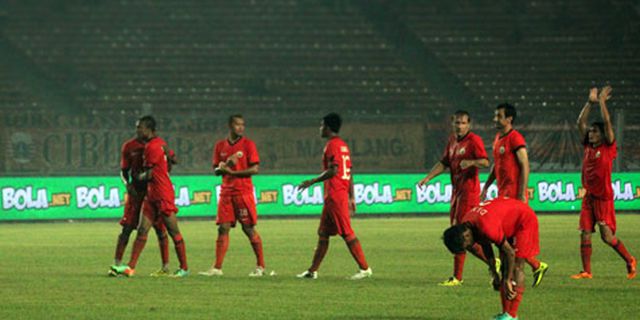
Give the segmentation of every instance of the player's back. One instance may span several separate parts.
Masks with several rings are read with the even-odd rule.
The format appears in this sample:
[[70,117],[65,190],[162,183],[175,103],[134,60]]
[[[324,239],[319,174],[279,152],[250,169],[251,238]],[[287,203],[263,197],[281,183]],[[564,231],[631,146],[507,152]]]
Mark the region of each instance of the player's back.
[[147,142],[144,151],[144,160],[143,164],[145,168],[153,168],[151,180],[148,183],[148,197],[152,200],[165,200],[173,202],[175,196],[172,183],[169,176],[168,169],[168,158],[167,160],[168,148],[166,142],[159,137],[154,137]]
[[323,169],[327,170],[332,164],[336,166],[337,170],[336,174],[331,178],[324,181],[324,191],[325,197],[333,194],[342,193],[347,194],[350,188],[351,172],[351,160],[350,151],[345,141],[338,136],[334,136],[329,139],[326,144],[323,155]]
[[497,243],[501,242],[504,237],[508,238],[513,237],[518,230],[527,225],[533,220],[537,220],[535,213],[528,205],[517,199],[505,198],[497,198],[492,200],[486,201],[473,208],[467,219],[491,240]]
[[137,138],[131,138],[123,143],[121,150],[121,168],[130,170],[132,175],[135,176],[142,172],[143,166],[143,155],[145,146],[144,142]]

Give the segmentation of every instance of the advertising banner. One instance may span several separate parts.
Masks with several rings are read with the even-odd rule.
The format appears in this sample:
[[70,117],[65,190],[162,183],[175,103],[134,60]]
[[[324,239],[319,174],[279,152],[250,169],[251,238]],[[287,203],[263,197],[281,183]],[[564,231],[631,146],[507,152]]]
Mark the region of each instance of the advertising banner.
[[[0,221],[17,220],[117,218],[122,215],[126,194],[124,186],[117,177],[99,177],[40,177],[0,178]],[[363,174],[354,176],[357,214],[395,214],[410,213],[427,214],[448,212],[452,189],[448,174],[441,175],[422,188],[415,184],[425,175],[421,174]],[[297,190],[296,185],[314,175],[256,175],[254,182],[259,215],[317,215],[321,212],[323,201],[323,185],[319,183],[304,191]],[[578,212],[585,191],[581,188],[580,173],[556,174],[558,173],[531,174],[528,189],[530,204],[537,212]],[[172,176],[180,217],[215,216],[221,180],[218,176]],[[612,182],[617,210],[640,210],[640,173],[614,173]],[[489,190],[489,197],[497,196],[497,189],[494,183]],[[486,179],[486,175],[481,175],[481,181]]]

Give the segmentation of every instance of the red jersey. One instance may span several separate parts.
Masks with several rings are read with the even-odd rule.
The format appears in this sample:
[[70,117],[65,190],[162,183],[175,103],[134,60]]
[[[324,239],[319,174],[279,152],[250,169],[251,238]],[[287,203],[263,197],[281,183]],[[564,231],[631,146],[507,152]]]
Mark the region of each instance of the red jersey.
[[120,165],[121,169],[125,170],[129,170],[132,179],[135,183],[136,187],[145,186],[136,180],[138,175],[143,171],[143,155],[145,146],[144,142],[136,138],[133,138],[124,142],[121,148],[121,158]]
[[[229,160],[233,160],[233,165],[230,166],[231,169],[239,171],[246,170],[251,166],[260,162],[258,152],[255,143],[251,140],[242,136],[239,140],[232,144],[226,139],[218,141],[215,146],[213,151],[212,162],[213,166],[217,167],[220,162],[226,162]],[[221,196],[239,195],[245,193],[253,194],[253,186],[251,177],[235,177],[228,175],[224,175],[221,191]]]
[[494,170],[498,188],[498,196],[502,197],[517,198],[521,182],[520,177],[521,170],[516,153],[521,148],[526,148],[526,143],[522,135],[517,131],[513,129],[503,136],[499,133],[497,134],[493,143]]
[[612,167],[613,161],[617,156],[617,146],[615,141],[609,145],[605,142],[595,147],[587,142],[584,146],[584,154],[582,170],[582,185],[592,197],[604,200],[613,200],[614,196],[611,181]]
[[501,245],[504,240],[514,237],[518,231],[521,231],[525,226],[529,226],[532,220],[537,220],[535,213],[528,205],[516,199],[506,198],[498,198],[481,203],[472,209],[462,222],[468,222],[485,238],[497,245]]
[[352,165],[351,164],[350,151],[346,143],[338,136],[334,136],[328,140],[325,146],[323,154],[323,170],[326,170],[333,165],[337,166],[337,174],[331,178],[324,181],[324,196],[325,198],[338,193],[348,194],[350,187]]
[[460,164],[462,160],[488,159],[482,139],[476,134],[470,132],[459,140],[455,135],[451,135],[440,162],[450,168],[450,174],[453,187],[453,195],[457,197],[478,197],[480,193],[480,186],[478,174],[479,169],[475,165],[466,169],[461,169]]
[[144,168],[153,168],[152,176],[147,185],[147,196],[150,201],[155,201],[162,200],[173,204],[175,201],[175,193],[172,182],[170,179],[168,171],[168,162],[167,155],[169,150],[165,141],[159,137],[154,137],[146,143],[144,151],[144,159],[143,164]]

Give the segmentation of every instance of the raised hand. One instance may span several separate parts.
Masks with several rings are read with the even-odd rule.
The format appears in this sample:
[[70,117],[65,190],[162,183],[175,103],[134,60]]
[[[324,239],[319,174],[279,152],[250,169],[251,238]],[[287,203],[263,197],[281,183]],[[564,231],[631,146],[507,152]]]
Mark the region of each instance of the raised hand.
[[589,94],[589,102],[592,103],[598,103],[598,90],[595,86],[594,88],[591,88]]
[[610,99],[611,97],[612,87],[610,86],[606,86],[600,90],[600,95],[599,93],[598,100],[601,102],[605,102],[605,101]]

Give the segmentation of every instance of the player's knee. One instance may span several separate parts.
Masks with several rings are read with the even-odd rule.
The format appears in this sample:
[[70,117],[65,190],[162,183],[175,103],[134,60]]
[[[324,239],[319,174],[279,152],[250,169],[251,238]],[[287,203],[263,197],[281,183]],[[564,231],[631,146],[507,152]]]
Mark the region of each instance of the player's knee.
[[224,235],[228,234],[230,230],[230,226],[229,226],[225,224],[220,224],[218,228],[218,234]]

